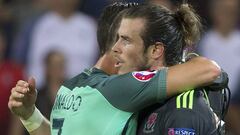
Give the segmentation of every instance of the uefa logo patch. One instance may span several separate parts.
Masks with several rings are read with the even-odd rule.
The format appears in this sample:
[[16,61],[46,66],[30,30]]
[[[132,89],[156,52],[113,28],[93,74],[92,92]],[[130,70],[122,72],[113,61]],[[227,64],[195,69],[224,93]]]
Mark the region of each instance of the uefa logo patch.
[[149,72],[151,71],[139,71],[137,72],[132,72],[133,77],[139,81],[143,82],[147,82],[147,81],[151,80],[151,77],[152,79],[157,72],[158,71]]
[[168,135],[196,135],[195,130],[190,128],[169,128],[168,131]]

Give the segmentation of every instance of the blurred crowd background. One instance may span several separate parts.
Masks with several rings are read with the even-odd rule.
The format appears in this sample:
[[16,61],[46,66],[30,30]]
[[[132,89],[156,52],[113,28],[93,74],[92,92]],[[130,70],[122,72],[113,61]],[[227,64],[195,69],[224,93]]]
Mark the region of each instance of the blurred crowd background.
[[[0,135],[22,135],[27,134],[19,121],[10,112],[7,106],[8,99],[11,92],[11,88],[16,84],[17,80],[22,79],[27,80],[29,76],[34,76],[37,81],[38,92],[37,106],[42,113],[49,118],[50,111],[53,104],[56,92],[63,81],[81,72],[95,63],[98,58],[98,47],[96,37],[96,31],[99,16],[105,6],[119,0],[0,0]],[[229,75],[230,80],[229,85],[232,95],[229,111],[226,118],[227,134],[232,135],[240,135],[240,54],[240,9],[239,11],[240,4],[239,0],[189,0],[188,2],[192,4],[202,19],[204,27],[202,37],[197,45],[196,49],[199,54],[215,60]],[[176,10],[177,5],[183,1],[179,0],[146,0],[149,2],[166,6],[172,10]],[[141,3],[145,0],[124,0],[128,2],[137,2]]]

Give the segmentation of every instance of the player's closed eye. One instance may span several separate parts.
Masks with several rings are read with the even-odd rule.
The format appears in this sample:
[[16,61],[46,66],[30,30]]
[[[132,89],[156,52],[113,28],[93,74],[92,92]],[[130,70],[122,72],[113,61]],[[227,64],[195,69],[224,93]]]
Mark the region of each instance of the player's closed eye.
[[127,37],[121,36],[121,42],[125,45],[129,45],[130,43],[129,39]]

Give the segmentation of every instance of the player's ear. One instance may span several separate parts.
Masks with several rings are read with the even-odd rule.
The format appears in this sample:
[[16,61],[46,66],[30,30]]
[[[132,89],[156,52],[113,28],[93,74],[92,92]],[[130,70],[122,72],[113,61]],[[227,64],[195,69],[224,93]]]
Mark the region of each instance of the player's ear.
[[158,59],[163,56],[164,52],[164,44],[161,42],[156,42],[155,44],[151,46],[151,50],[150,54],[151,52],[151,57],[154,59]]

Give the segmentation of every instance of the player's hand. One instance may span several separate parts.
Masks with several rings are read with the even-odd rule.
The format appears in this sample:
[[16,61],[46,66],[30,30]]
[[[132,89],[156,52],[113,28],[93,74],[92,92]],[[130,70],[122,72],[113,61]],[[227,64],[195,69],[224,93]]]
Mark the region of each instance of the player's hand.
[[37,94],[35,80],[34,78],[29,78],[28,82],[21,80],[19,80],[14,88],[12,88],[10,97],[9,98],[8,106],[9,108],[12,112],[14,114],[21,118],[26,120],[27,119],[31,116],[35,108],[35,104],[37,96]]

